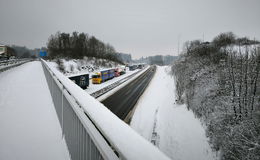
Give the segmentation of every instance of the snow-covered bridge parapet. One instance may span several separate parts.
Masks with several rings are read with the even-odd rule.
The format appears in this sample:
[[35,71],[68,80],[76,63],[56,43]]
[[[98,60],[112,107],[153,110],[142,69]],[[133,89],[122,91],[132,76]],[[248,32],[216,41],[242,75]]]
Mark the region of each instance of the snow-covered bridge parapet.
[[133,130],[125,123],[117,117],[102,104],[79,87],[52,66],[48,66],[46,62],[42,60],[43,69],[46,77],[55,107],[61,126],[72,160],[81,160],[89,159],[93,160],[98,159],[106,159],[110,160],[117,159],[140,160],[148,159],[151,160],[168,160],[169,158]]

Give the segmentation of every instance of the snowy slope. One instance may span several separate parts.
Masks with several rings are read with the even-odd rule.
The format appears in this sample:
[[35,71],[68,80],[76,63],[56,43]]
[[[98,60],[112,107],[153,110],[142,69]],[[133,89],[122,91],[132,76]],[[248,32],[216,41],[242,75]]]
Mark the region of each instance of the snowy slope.
[[61,137],[61,130],[46,81],[40,62],[30,62],[7,71],[0,73],[0,141],[0,160],[7,160],[66,160],[70,159],[65,143]]
[[205,131],[199,120],[195,118],[195,117],[191,111],[188,111],[185,105],[181,105],[175,104],[175,90],[174,79],[168,73],[171,69],[167,67],[158,67],[155,75],[153,79],[147,89],[137,103],[136,110],[133,116],[131,123],[131,127],[137,131],[141,135],[148,140],[153,142],[156,145],[165,153],[174,160],[212,160],[216,159],[215,153],[213,153],[208,143],[208,140],[205,134]]

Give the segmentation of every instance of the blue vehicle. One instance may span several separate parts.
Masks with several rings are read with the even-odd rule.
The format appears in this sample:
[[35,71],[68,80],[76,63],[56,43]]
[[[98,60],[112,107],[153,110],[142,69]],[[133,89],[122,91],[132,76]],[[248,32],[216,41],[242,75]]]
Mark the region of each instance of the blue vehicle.
[[92,83],[95,84],[99,84],[106,81],[107,80],[111,79],[115,77],[115,69],[108,69],[110,70],[105,70],[95,74],[96,75],[92,75]]

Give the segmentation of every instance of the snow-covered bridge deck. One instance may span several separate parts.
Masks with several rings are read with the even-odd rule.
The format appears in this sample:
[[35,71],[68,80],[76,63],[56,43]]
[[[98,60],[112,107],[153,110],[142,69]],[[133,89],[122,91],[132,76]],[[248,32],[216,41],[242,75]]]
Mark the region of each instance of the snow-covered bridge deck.
[[0,159],[17,160],[15,159],[26,160],[30,159],[45,160],[62,160],[69,159],[69,155],[64,141],[61,136],[61,130],[52,100],[40,61],[33,61],[35,62],[30,62],[4,72],[0,73]]

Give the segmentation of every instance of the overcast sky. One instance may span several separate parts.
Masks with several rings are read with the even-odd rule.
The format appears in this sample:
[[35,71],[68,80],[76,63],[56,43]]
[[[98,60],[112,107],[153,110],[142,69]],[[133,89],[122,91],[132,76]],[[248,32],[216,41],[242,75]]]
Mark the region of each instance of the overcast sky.
[[246,36],[260,40],[260,0],[160,0],[0,0],[0,43],[22,45],[32,48],[45,46],[50,35],[58,31],[65,32],[71,32],[75,31],[88,33],[107,43],[110,43],[117,51],[125,53],[131,53],[133,58],[137,58],[150,55],[163,54],[177,55],[178,49],[178,38],[181,44],[187,40],[202,39],[204,37],[205,41],[209,41],[221,32],[231,31],[240,36]]

